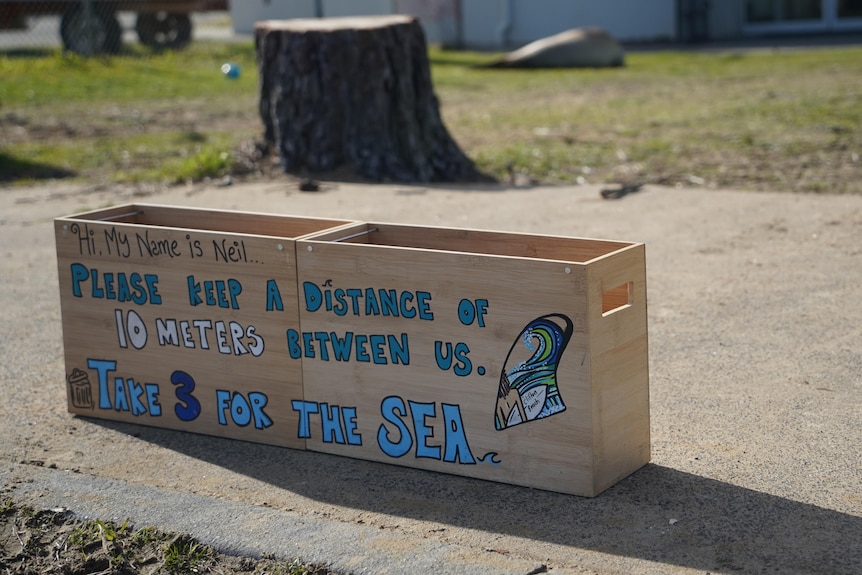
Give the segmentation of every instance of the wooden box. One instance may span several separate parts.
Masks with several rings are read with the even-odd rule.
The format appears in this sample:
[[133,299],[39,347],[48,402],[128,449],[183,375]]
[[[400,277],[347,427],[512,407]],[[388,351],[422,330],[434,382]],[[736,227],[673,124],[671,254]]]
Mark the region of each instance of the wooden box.
[[649,461],[648,361],[644,245],[636,243],[378,223],[367,223],[135,204],[59,218],[55,222],[69,411],[77,414],[330,453],[592,497]]
[[645,249],[638,243],[374,223],[362,223],[297,239],[299,328],[287,334],[289,354],[303,365],[304,399],[293,404],[299,415],[298,437],[312,450],[592,497],[647,463],[650,455]]
[[126,205],[57,219],[55,225],[69,411],[84,415],[304,449],[304,439],[297,437],[298,414],[291,409],[291,400],[303,397],[301,365],[290,358],[285,343],[285,329],[298,325],[295,238],[348,224],[342,221],[146,205]]

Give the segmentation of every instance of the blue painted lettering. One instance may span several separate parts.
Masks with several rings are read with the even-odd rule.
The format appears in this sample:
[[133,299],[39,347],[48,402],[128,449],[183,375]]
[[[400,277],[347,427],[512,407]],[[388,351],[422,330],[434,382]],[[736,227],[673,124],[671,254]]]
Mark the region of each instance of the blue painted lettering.
[[[458,405],[442,404],[442,423],[438,422],[436,427],[432,426],[428,420],[437,417],[436,405],[432,403],[422,403],[409,401],[410,413],[409,420],[403,398],[389,395],[381,404],[381,414],[390,427],[384,423],[379,426],[377,438],[379,447],[385,454],[395,458],[401,457],[413,450],[415,457],[436,459],[447,463],[470,464],[477,463],[469,447]],[[434,429],[443,431],[442,445],[429,445],[429,439],[434,438]]]
[[377,439],[380,449],[387,455],[394,458],[398,458],[408,453],[412,446],[412,438],[409,430],[401,418],[407,415],[406,409],[403,400],[396,396],[390,396],[381,401],[381,414],[385,420],[395,426],[394,433],[383,424],[379,426]]
[[430,305],[431,295],[429,292],[421,291],[416,291],[417,303],[417,307],[419,314],[419,319],[427,321],[433,321],[434,317],[432,312],[430,310]]
[[311,439],[311,415],[320,414],[321,436],[322,442],[362,446],[361,434],[357,433],[357,413],[355,407],[341,407],[324,403],[319,404],[315,402],[299,400],[292,400],[292,409],[299,414],[297,438]]
[[286,331],[287,347],[291,358],[298,359],[302,357],[319,359],[325,361],[333,360],[343,362],[356,361],[380,365],[395,364],[409,365],[410,361],[409,339],[407,332],[398,335],[388,334],[355,334],[347,331],[342,337],[334,332],[299,332],[291,328]]
[[72,293],[74,297],[84,297],[84,285],[89,282],[89,294],[91,298],[113,300],[121,302],[133,302],[140,305],[147,303],[158,305],[162,304],[161,296],[158,292],[158,276],[153,274],[142,275],[135,272],[128,275],[124,272],[112,273],[101,273],[95,268],[91,269],[80,263],[71,263]]
[[303,287],[306,309],[310,312],[317,312],[322,303],[322,291],[313,283],[307,281],[303,283]]
[[346,295],[350,298],[351,302],[351,307],[354,316],[360,316],[359,298],[361,298],[363,293],[361,289],[354,288],[350,288],[346,290]]
[[402,316],[408,318],[412,318],[416,316],[416,309],[409,304],[413,301],[413,294],[409,292],[402,292],[399,299],[399,307],[401,311]]
[[366,289],[365,306],[365,316],[375,316],[380,315],[380,306],[377,299],[374,295],[374,291],[371,287]]
[[[158,293],[157,288],[158,277],[153,274],[144,274],[144,280],[147,286],[147,294],[149,294],[149,300],[150,304],[157,305],[161,304],[161,297]],[[143,303],[145,302],[140,302],[136,301],[136,303]]]
[[484,317],[487,313],[488,299],[477,299],[475,302],[468,299],[463,299],[459,302],[458,311],[458,317],[462,324],[466,326],[472,325],[476,321],[479,327],[485,327]]
[[433,429],[427,423],[427,418],[432,418],[436,417],[436,409],[434,403],[421,403],[410,401],[408,403],[410,407],[413,422],[413,426],[416,436],[416,458],[423,458],[440,459],[440,446],[429,446],[427,443],[428,438],[433,437]]
[[288,345],[289,354],[292,359],[299,359],[302,354],[302,349],[298,342],[299,340],[299,332],[293,329],[289,329],[286,331],[287,347]]
[[475,464],[475,459],[470,450],[465,433],[459,406],[445,403],[442,406],[446,440],[445,443],[445,451],[443,460],[449,462],[467,464]]
[[[205,303],[208,306],[217,306],[222,308],[239,309],[239,305],[237,299],[242,292],[242,285],[237,279],[219,280],[206,280],[202,282],[196,280],[195,276],[191,275],[187,277],[187,285],[189,297],[189,302],[192,307]],[[200,296],[203,290],[203,298]]]
[[146,405],[141,401],[141,397],[145,394],[145,387],[136,383],[130,379],[129,382],[129,387],[132,415],[137,416],[145,414],[147,411]]
[[355,407],[342,407],[342,418],[345,428],[345,434],[348,444],[353,445],[362,445],[361,435],[357,431],[357,416]]
[[331,343],[336,361],[349,361],[353,342],[353,332],[346,332],[343,338],[339,338],[335,332],[332,332],[330,338],[330,343]]
[[362,362],[370,362],[370,357],[367,352],[366,345],[368,340],[368,336],[363,334],[355,335],[356,348],[356,360]]
[[296,400],[292,400],[292,410],[299,412],[299,418],[297,436],[299,438],[311,438],[309,415],[319,412],[319,407],[317,403],[308,401]]
[[315,339],[319,342],[320,346],[320,357],[322,361],[329,361],[329,357],[328,348],[326,344],[329,340],[329,334],[325,332],[314,332]]
[[241,427],[245,427],[252,423],[256,429],[263,430],[273,425],[271,418],[265,413],[264,408],[268,402],[267,396],[259,392],[250,392],[247,397],[239,392],[232,392],[225,390],[216,390],[216,397],[218,420],[220,425],[228,426],[228,415],[232,424]]
[[311,358],[315,357],[315,349],[312,341],[313,339],[313,334],[308,332],[303,332],[303,341],[305,353],[304,352],[305,357],[309,357]]
[[145,386],[147,401],[149,411],[152,416],[161,416],[161,407],[158,396],[159,394],[159,388],[158,384],[152,383],[146,383]]
[[344,289],[339,288],[334,291],[336,301],[333,310],[335,314],[339,316],[343,316],[347,314],[348,309],[348,305],[345,297],[346,295]]
[[378,334],[373,334],[369,336],[369,342],[371,347],[373,363],[380,365],[384,365],[388,363],[385,354],[385,348],[386,340],[385,336]]
[[129,281],[125,274],[119,274],[118,277],[117,299],[122,302],[128,301],[132,301],[131,287],[130,289]]
[[114,404],[113,406],[115,411],[130,411],[125,384],[125,380],[121,377],[114,377]]
[[284,309],[281,295],[277,284],[274,279],[267,280],[266,288],[267,286],[266,302],[266,311],[271,311],[275,310],[280,311]]
[[105,273],[104,276],[106,298],[112,300],[116,299],[116,293],[114,290],[114,273]]
[[439,341],[435,341],[435,359],[439,368],[444,371],[452,369],[455,374],[462,377],[469,375],[472,371],[472,363],[468,356],[470,350],[466,343],[460,342],[454,345],[450,342],[445,342],[445,353],[443,349],[443,342]]
[[388,290],[380,289],[379,294],[381,307],[381,311],[384,316],[398,316],[398,306],[397,302],[398,300],[397,291],[393,289]]
[[120,412],[130,412],[134,417],[148,414],[155,417],[161,416],[161,406],[159,402],[159,385],[151,383],[140,384],[131,379],[115,376],[112,387],[109,376],[117,371],[117,362],[113,360],[103,360],[90,358],[87,362],[88,368],[96,371],[99,391],[99,409],[106,410],[114,410]]
[[194,380],[190,375],[183,371],[177,370],[172,373],[171,378],[171,383],[178,386],[175,392],[178,401],[175,405],[174,411],[177,417],[182,421],[193,421],[201,414],[201,404],[193,394],[196,385]]
[[315,283],[306,281],[303,285],[303,295],[306,310],[310,312],[325,311],[340,316],[351,314],[355,316],[375,316],[379,315],[419,319],[429,321],[435,318],[430,308],[431,294],[425,291],[399,291],[392,289],[358,288],[322,288]]
[[326,403],[321,403],[320,408],[322,439],[324,443],[333,443],[346,444],[344,433],[341,426],[339,406],[335,405],[330,406]]
[[273,422],[269,416],[265,413],[264,409],[268,402],[268,397],[264,394],[260,392],[251,392],[248,394],[256,429],[264,429],[273,425]]

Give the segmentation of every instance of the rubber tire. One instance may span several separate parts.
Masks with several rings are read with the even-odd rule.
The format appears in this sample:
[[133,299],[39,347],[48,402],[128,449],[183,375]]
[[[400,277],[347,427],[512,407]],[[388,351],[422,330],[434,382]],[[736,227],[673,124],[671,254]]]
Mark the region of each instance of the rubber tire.
[[135,28],[140,42],[146,46],[158,49],[180,49],[184,47],[191,41],[192,33],[192,23],[188,14],[159,12],[157,13],[139,13],[136,22]]
[[[85,11],[81,4],[75,4],[64,12],[61,19],[60,30],[63,45],[66,50],[85,56],[91,56],[99,54],[115,54],[119,52],[122,46],[122,29],[113,11],[107,11],[102,7],[92,9],[90,23],[87,22]],[[88,41],[88,29],[91,33]]]

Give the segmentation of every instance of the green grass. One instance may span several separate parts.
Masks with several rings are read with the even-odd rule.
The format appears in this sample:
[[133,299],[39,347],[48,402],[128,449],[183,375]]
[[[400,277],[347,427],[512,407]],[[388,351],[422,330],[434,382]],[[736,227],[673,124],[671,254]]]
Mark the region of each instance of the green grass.
[[[91,173],[105,167],[110,167],[108,177],[112,181],[122,183],[146,181],[164,181],[170,183],[201,180],[207,177],[219,177],[229,173],[231,164],[231,149],[234,144],[233,134],[225,132],[216,132],[204,134],[179,132],[158,132],[160,133],[123,135],[109,138],[91,137],[59,142],[45,141],[20,144],[15,148],[15,156],[8,160],[8,169],[17,171],[22,174],[22,180],[31,182],[51,167],[56,170],[78,173]],[[28,158],[26,164],[14,157]],[[4,167],[3,158],[0,154],[0,168]]]
[[[233,165],[232,150],[243,139],[252,139],[259,130],[253,118],[257,83],[252,45],[199,43],[184,52],[154,52],[132,47],[118,57],[88,59],[55,51],[33,57],[0,55],[0,158],[0,182],[28,183],[47,177],[73,176],[116,183],[150,181],[172,183],[220,177],[230,173]],[[221,74],[220,66],[227,61],[238,64],[243,72],[238,79],[227,79]]]
[[[625,68],[578,70],[511,70],[480,68],[495,55],[434,49],[430,51],[433,78],[445,123],[456,140],[481,169],[505,181],[517,173],[546,183],[601,182],[613,181],[731,187],[772,190],[862,192],[859,156],[862,152],[862,47],[775,51],[719,52],[658,51],[628,54]],[[223,176],[235,169],[237,146],[260,137],[263,127],[257,113],[257,75],[253,45],[198,43],[181,52],[155,53],[132,47],[119,57],[86,59],[51,51],[39,56],[0,56],[0,183],[27,181],[66,174],[84,179],[114,182],[160,181],[169,183]],[[226,61],[238,63],[244,72],[238,80],[228,80],[219,71]]]
[[164,565],[166,570],[170,573],[182,574],[191,573],[197,573],[206,562],[212,559],[215,554],[211,548],[201,544],[193,538],[188,536],[180,536],[173,540],[166,546],[165,551]]
[[761,189],[819,191],[824,188],[860,193],[858,156],[862,142],[862,89],[862,48],[774,52],[718,53],[658,52],[629,54],[625,68],[596,70],[555,70],[545,71],[478,69],[468,67],[487,60],[483,55],[435,56],[434,81],[440,92],[447,125],[482,168],[502,178],[512,169],[549,182],[634,180],[670,184],[698,182]]
[[[122,55],[114,57],[85,58],[59,51],[47,51],[44,56],[30,57],[0,56],[0,99],[5,107],[32,106],[38,107],[45,106],[75,109],[81,103],[93,106],[194,99],[203,97],[225,100],[248,94],[256,89],[256,76],[254,72],[254,50],[250,44],[221,44],[200,42],[184,51],[151,52],[143,48],[129,48]],[[220,72],[221,65],[228,61],[237,63],[245,73],[235,80],[227,80]]]

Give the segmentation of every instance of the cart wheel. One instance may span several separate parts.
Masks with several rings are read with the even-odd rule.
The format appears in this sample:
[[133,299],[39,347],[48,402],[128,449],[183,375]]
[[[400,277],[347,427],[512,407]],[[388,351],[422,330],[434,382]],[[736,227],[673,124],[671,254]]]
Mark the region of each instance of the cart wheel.
[[157,13],[140,13],[137,18],[136,29],[140,42],[148,47],[159,48],[179,49],[187,45],[191,41],[192,23],[188,14],[182,14],[159,12]]
[[98,54],[115,54],[120,51],[122,44],[122,29],[113,11],[104,11],[104,8],[92,9],[88,13],[81,4],[75,4],[63,13],[60,26],[61,39],[66,50],[85,56],[90,56]]

